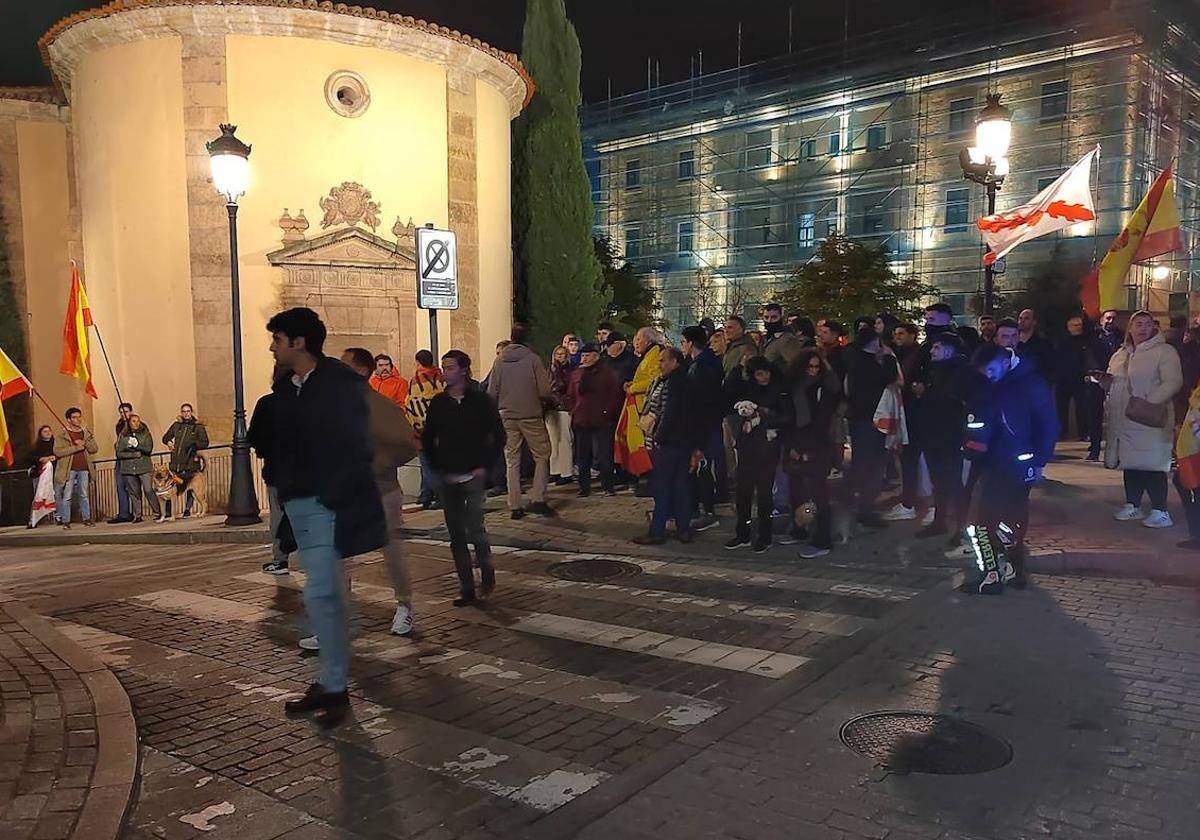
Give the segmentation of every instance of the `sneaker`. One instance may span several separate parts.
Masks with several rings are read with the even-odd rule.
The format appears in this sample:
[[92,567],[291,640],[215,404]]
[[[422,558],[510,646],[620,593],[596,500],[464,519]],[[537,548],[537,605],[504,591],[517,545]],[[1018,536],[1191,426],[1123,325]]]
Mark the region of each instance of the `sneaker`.
[[929,507],[926,511],[922,518],[920,524],[924,527],[932,526],[934,520],[936,515],[936,509],[933,507]]
[[1174,523],[1168,512],[1164,510],[1152,510],[1150,514],[1143,520],[1142,525],[1149,528],[1165,528],[1172,527]]
[[519,520],[524,518],[526,512],[524,508],[516,508],[511,511],[510,516],[511,520]]
[[68,523],[63,522],[62,524],[61,522],[61,527],[65,530],[70,530],[72,526]]
[[159,524],[164,522],[168,519],[164,516],[160,515],[154,519],[154,523]]
[[656,546],[665,544],[667,539],[665,534],[655,534],[651,533],[632,538],[632,542],[639,545],[650,546]]
[[496,580],[495,569],[489,565],[481,568],[481,584],[482,592],[485,597],[491,595],[495,588]]
[[728,550],[735,550],[753,545],[749,539],[738,536],[734,536],[724,544],[724,548]]
[[1131,504],[1126,503],[1114,513],[1114,519],[1121,521],[1139,520],[1144,518],[1141,509]]
[[1016,577],[1016,572],[1011,562],[1004,562],[1002,579],[1005,584],[1007,584]]
[[800,546],[799,555],[801,559],[815,559],[830,554],[830,549],[810,545]]
[[395,635],[404,636],[408,635],[413,629],[413,616],[410,608],[404,605],[399,605],[396,610],[391,627],[391,633]]
[[792,530],[780,537],[779,541],[780,545],[787,546],[799,544],[806,538],[806,535],[795,532],[797,531]]
[[453,606],[459,608],[473,606],[477,604],[477,599],[474,593],[465,593],[452,601]]
[[144,518],[139,516],[140,517],[135,517],[130,521],[134,524],[139,524],[144,522]]
[[133,520],[132,516],[118,516],[106,520],[106,524],[118,524],[131,523]]
[[86,527],[92,527],[96,524],[91,519],[86,519],[81,522]]
[[616,497],[617,493],[616,489],[607,489],[603,491],[606,497]]
[[300,638],[298,644],[301,649],[307,651],[319,651],[320,648],[318,638],[314,635]]
[[546,517],[556,517],[557,515],[556,511],[543,501],[544,502],[536,502],[531,504],[528,509],[529,512],[538,515]]
[[712,514],[704,514],[691,521],[691,527],[692,531],[697,532],[707,531],[720,525],[719,518]]
[[1085,461],[1096,462],[1100,460],[1100,452],[1089,452],[1085,459]]
[[752,549],[755,554],[761,554],[766,552],[771,547],[771,543],[770,539],[760,537],[754,541]]
[[273,560],[262,565],[262,571],[267,574],[276,575],[284,575],[289,574],[289,565],[287,560],[279,561]]
[[915,508],[906,506],[902,503],[898,503],[893,507],[882,515],[882,519],[886,521],[899,521],[912,520],[917,518],[917,514]]
[[589,490],[584,490],[580,489],[576,494],[578,498],[587,498],[591,495]]
[[830,470],[828,477],[829,480],[836,480],[841,479],[845,476],[842,470],[835,468]]

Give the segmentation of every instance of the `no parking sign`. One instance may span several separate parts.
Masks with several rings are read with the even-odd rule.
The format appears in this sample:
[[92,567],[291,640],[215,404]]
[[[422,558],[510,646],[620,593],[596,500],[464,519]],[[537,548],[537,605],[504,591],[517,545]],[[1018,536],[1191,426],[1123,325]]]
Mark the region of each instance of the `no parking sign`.
[[417,302],[420,309],[447,309],[454,310],[459,307],[458,297],[456,257],[457,253],[455,232],[429,227],[423,227],[416,230],[417,280]]

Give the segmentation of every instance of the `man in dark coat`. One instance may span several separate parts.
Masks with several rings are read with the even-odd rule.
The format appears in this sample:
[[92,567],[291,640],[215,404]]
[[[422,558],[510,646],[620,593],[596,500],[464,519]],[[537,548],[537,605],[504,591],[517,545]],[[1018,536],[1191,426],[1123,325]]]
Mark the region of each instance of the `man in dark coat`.
[[1096,337],[1091,325],[1081,313],[1068,318],[1066,324],[1067,334],[1057,344],[1053,358],[1054,366],[1053,377],[1060,430],[1060,434],[1065,438],[1069,431],[1070,405],[1074,402],[1078,434],[1083,439],[1089,439],[1095,451],[1100,452],[1101,428],[1092,428],[1087,383],[1088,374],[1101,368],[1101,359],[1108,355]]
[[316,313],[302,306],[276,314],[266,325],[272,337],[271,349],[277,363],[292,373],[281,377],[273,387],[271,453],[273,479],[287,518],[296,545],[303,557],[307,579],[304,596],[308,620],[320,646],[320,677],[302,697],[284,704],[288,713],[317,712],[323,727],[340,724],[349,707],[346,681],[350,658],[348,614],[343,578],[345,558],[382,548],[388,540],[380,494],[372,470],[372,453],[368,438],[367,384],[351,368],[322,354],[326,330]]
[[682,331],[682,351],[688,362],[688,376],[692,383],[701,413],[697,420],[702,428],[702,448],[704,453],[705,467],[697,472],[696,485],[693,489],[693,504],[703,508],[703,514],[696,526],[697,530],[705,530],[719,524],[714,510],[717,502],[729,498],[728,471],[722,425],[729,405],[724,392],[724,372],[721,361],[709,346],[709,337],[701,326],[689,326]]
[[571,372],[568,391],[579,486],[578,496],[584,498],[590,495],[592,467],[594,463],[599,472],[602,489],[606,495],[614,495],[613,450],[614,432],[624,400],[624,392],[611,367],[600,362],[599,348],[594,344],[587,344],[582,348],[580,365]]
[[874,416],[885,388],[897,380],[898,372],[895,355],[882,345],[872,326],[861,329],[853,345],[847,349],[845,356],[847,367],[847,418],[851,440],[852,454],[850,485],[856,496],[857,518],[862,525],[880,526],[885,522],[873,508],[883,484],[886,458],[886,435],[875,426]]

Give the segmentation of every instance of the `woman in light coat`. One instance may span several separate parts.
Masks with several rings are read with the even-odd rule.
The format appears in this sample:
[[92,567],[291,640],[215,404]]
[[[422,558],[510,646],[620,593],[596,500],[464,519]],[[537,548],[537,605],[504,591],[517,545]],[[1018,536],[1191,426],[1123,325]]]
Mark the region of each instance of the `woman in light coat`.
[[[1167,511],[1167,478],[1172,459],[1174,420],[1173,398],[1182,386],[1183,380],[1178,353],[1167,343],[1149,312],[1139,311],[1131,317],[1124,344],[1111,358],[1107,372],[1108,396],[1106,403],[1107,447],[1105,453],[1106,468],[1123,470],[1126,503],[1115,513],[1115,518],[1124,521],[1142,519],[1141,501],[1144,493],[1150,496],[1152,510],[1142,523],[1147,527],[1170,527],[1173,523]],[[1156,406],[1163,406],[1165,421],[1161,427],[1139,423],[1126,415],[1131,398],[1137,397]]]

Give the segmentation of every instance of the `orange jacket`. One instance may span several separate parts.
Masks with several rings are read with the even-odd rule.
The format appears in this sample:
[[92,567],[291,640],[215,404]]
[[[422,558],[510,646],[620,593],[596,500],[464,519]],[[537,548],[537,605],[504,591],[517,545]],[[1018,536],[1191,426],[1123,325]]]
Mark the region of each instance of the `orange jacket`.
[[369,383],[370,387],[393,402],[403,410],[409,393],[409,382],[394,370],[387,376],[381,376],[377,373],[370,376]]

